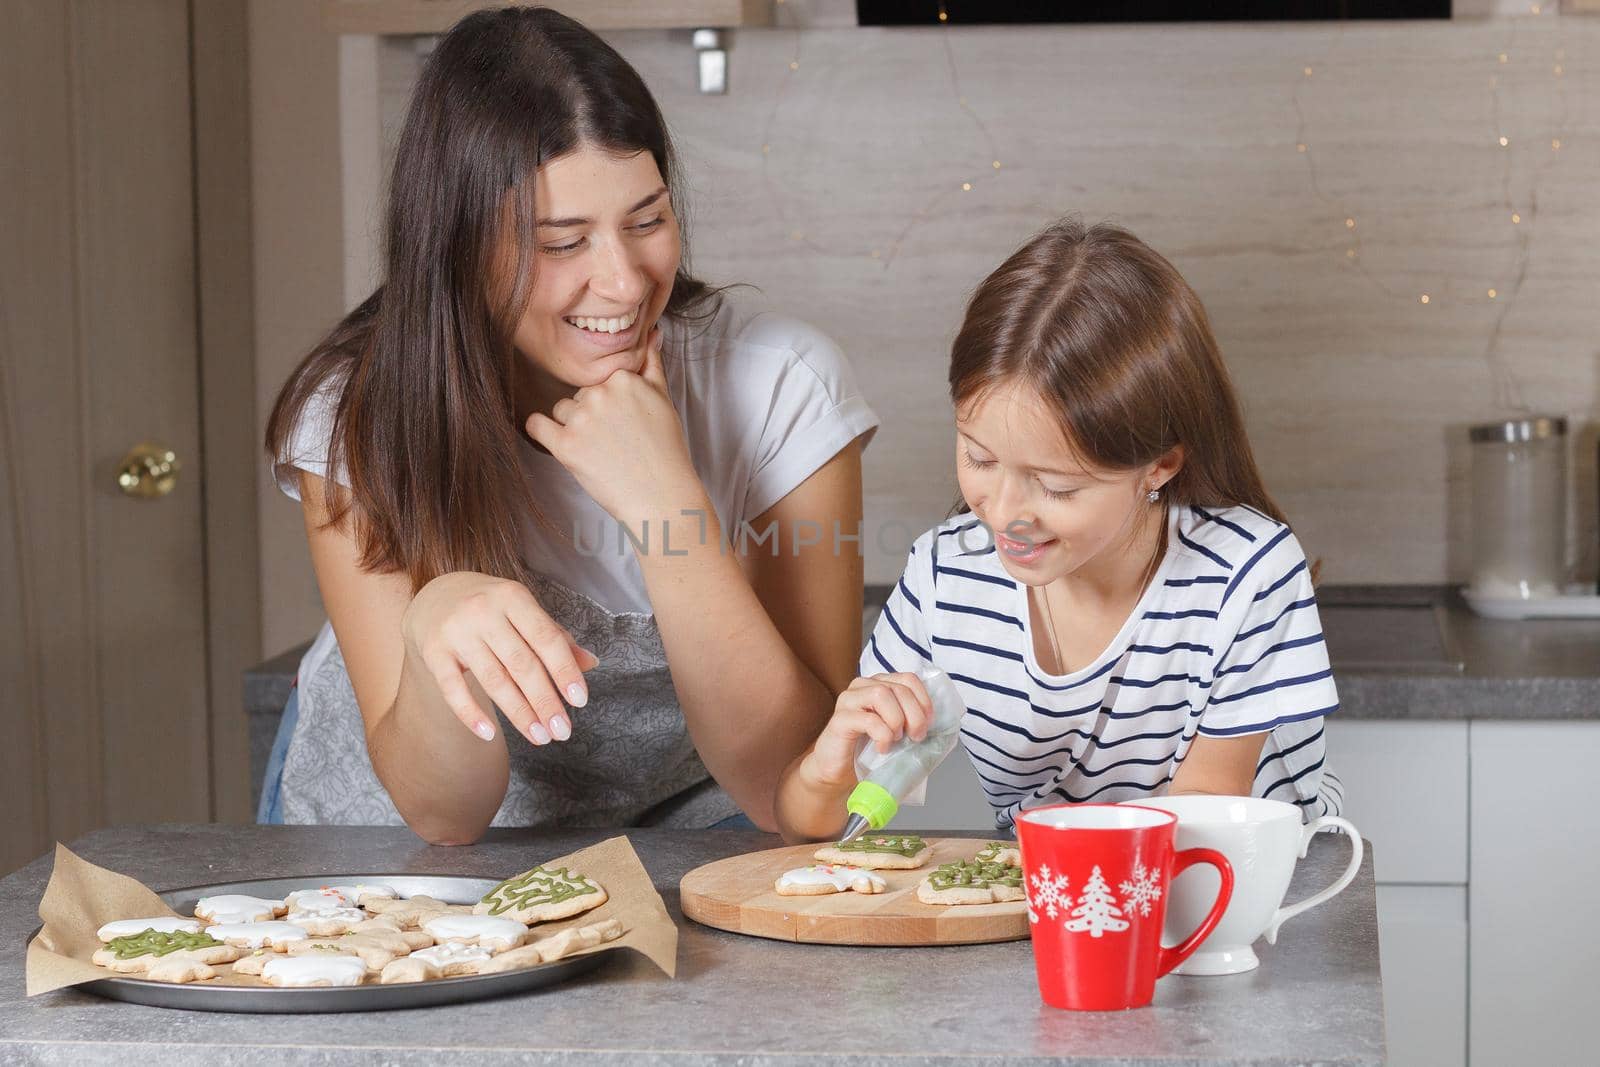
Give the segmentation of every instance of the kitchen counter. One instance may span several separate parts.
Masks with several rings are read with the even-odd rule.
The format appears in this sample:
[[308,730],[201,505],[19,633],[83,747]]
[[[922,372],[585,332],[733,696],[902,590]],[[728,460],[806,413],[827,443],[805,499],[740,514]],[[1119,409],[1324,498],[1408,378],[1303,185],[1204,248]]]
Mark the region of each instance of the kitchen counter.
[[[148,1062],[172,1064],[335,1062],[386,1064],[840,1064],[901,1066],[908,1062],[1046,1064],[1380,1064],[1386,1056],[1371,848],[1353,885],[1334,900],[1288,923],[1276,946],[1259,945],[1262,967],[1239,977],[1162,979],[1152,1007],[1125,1013],[1083,1014],[1047,1009],[1036,996],[1029,943],[910,949],[814,946],[755,939],[702,927],[682,917],[675,887],[685,871],[710,860],[778,845],[776,837],[752,832],[632,830],[628,834],[681,929],[677,980],[614,981],[635,964],[633,954],[619,951],[596,971],[559,987],[490,1001],[397,1012],[302,1016],[191,1013],[113,1002],[74,990],[23,998],[24,940],[37,925],[35,909],[50,873],[50,859],[41,858],[0,883],[0,1061],[69,1064]],[[234,879],[319,873],[394,872],[501,877],[609,836],[601,832],[492,831],[482,844],[457,848],[429,847],[404,828],[169,826],[101,830],[71,844],[82,857],[162,889]],[[1348,855],[1343,840],[1320,834],[1299,868],[1288,899],[1299,899],[1333,880]]]

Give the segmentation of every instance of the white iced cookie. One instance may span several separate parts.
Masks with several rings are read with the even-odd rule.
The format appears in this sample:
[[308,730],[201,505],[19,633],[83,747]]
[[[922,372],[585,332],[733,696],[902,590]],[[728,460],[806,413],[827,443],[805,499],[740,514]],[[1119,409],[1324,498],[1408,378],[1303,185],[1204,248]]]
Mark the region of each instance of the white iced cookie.
[[314,956],[353,955],[360,958],[369,971],[379,972],[392,961],[409,953],[410,948],[397,933],[390,932],[388,937],[371,934],[353,934],[329,938],[314,938],[288,944],[287,951],[290,956]]
[[478,945],[469,945],[462,942],[449,942],[435,947],[422,949],[391,962],[382,969],[380,983],[387,984],[420,981],[463,974],[477,973],[480,966],[493,958],[490,950]]
[[286,917],[286,921],[303,928],[312,936],[338,936],[369,920],[368,914],[358,908],[338,907],[323,910],[309,911],[291,911]]
[[485,915],[441,915],[423,922],[423,929],[440,942],[463,942],[477,944],[495,953],[520,946],[528,936],[528,928],[518,921]]
[[389,886],[378,884],[356,884],[352,885],[337,885],[328,888],[339,894],[352,905],[365,906],[376,900],[391,900],[397,897],[395,890]]
[[163,933],[179,931],[190,933],[200,932],[204,925],[198,920],[169,916],[141,919],[116,920],[101,926],[97,932],[97,938],[104,943],[115,938],[140,934],[148,929]]
[[625,930],[620,920],[612,918],[592,924],[570,928],[522,947],[504,953],[479,967],[478,973],[484,974],[517,969],[547,963],[618,938]]
[[216,924],[207,928],[206,932],[213,938],[238,947],[253,949],[268,947],[281,951],[291,942],[303,940],[309,936],[304,928],[288,922],[270,920],[257,922]]
[[245,895],[222,895],[202,897],[196,902],[195,913],[197,917],[213,923],[233,923],[269,920],[283,915],[287,909],[282,901]]
[[888,887],[885,879],[871,871],[851,866],[818,864],[785,872],[775,883],[775,891],[782,895],[819,895],[851,891],[866,894],[882,893]]
[[356,900],[347,897],[334,887],[322,887],[313,889],[296,890],[288,894],[284,901],[284,905],[290,913],[331,911],[339,909],[356,907]]
[[365,981],[368,971],[366,964],[359,957],[347,955],[323,956],[275,956],[267,961],[260,973],[262,978],[269,984],[282,987],[329,986],[356,986]]

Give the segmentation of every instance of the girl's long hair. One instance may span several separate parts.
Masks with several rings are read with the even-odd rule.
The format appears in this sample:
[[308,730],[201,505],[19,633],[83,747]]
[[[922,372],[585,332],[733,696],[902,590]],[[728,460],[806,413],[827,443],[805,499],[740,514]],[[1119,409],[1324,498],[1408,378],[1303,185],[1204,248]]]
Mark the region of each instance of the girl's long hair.
[[[444,572],[471,570],[525,581],[518,502],[526,493],[518,462],[519,435],[513,402],[514,328],[531,289],[535,252],[534,184],[538,167],[585,145],[625,156],[648,150],[679,205],[673,149],[660,110],[639,75],[614,49],[576,21],[548,9],[513,7],[469,14],[444,35],[422,70],[397,147],[384,222],[384,283],[324,338],[298,367],[277,398],[266,431],[266,448],[275,461],[283,456],[313,401],[332,405],[329,471],[346,470],[350,489],[327,480],[330,522],[338,526],[353,515],[365,569],[407,573],[415,589]],[[717,292],[689,274],[685,248],[665,313],[692,320],[714,311]],[[507,233],[515,250],[514,273],[508,274]]]
[[950,396],[959,411],[1003,383],[1025,384],[1057,415],[1068,442],[1082,460],[1104,470],[1127,471],[1152,463],[1179,444],[1185,448],[1185,463],[1163,491],[1171,504],[1218,507],[1245,505],[1283,523],[1286,519],[1265,488],[1251,450],[1231,381],[1201,302],[1173,265],[1129,232],[1106,223],[1089,227],[1067,218],[1033,237],[984,280],[972,297],[953,347],[949,373]]

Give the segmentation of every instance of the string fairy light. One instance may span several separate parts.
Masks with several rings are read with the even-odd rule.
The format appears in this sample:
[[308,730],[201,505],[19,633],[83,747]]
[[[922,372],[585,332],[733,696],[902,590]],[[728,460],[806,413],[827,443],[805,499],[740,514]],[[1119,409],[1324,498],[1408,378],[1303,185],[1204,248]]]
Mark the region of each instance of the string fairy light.
[[[1508,284],[1481,288],[1484,298],[1462,299],[1460,303],[1486,301],[1496,307],[1482,355],[1489,368],[1497,405],[1520,411],[1528,410],[1519,385],[1498,348],[1506,317],[1520,292],[1528,271],[1540,180],[1560,152],[1568,126],[1566,90],[1560,79],[1564,73],[1565,47],[1554,48],[1552,75],[1557,81],[1557,113],[1549,153],[1531,174],[1523,205],[1518,205],[1512,191],[1512,135],[1502,127],[1500,75],[1489,74],[1491,142],[1505,151],[1501,154],[1500,201],[1511,223],[1513,256]],[[1307,133],[1307,122],[1300,95],[1317,66],[1328,67],[1344,35],[1342,26],[1333,46],[1318,64],[1305,63],[1290,95],[1296,120],[1295,151],[1304,158],[1312,193],[1329,207],[1340,207],[1340,198],[1327,195],[1321,188],[1316,158]],[[1356,213],[1342,211],[1346,234],[1345,260],[1372,285],[1392,298],[1406,295],[1373,273],[1362,257],[1363,229],[1356,226]],[[1520,55],[1516,33],[1522,17],[1510,19],[1510,37],[1493,55],[1493,69],[1510,68],[1513,55]],[[1411,297],[1418,306],[1437,306],[1436,292],[1413,292]],[[1540,15],[1541,7],[1535,3],[1530,9],[1535,16]],[[1447,304],[1451,285],[1445,282],[1444,293]]]
[[[950,24],[944,5],[939,5],[939,17],[941,45],[951,91],[959,108],[971,122],[983,141],[991,165],[986,173],[965,175],[938,190],[915,212],[885,246],[871,246],[864,255],[887,271],[906,240],[917,227],[934,216],[941,205],[953,195],[974,192],[982,179],[995,179],[1003,169],[1003,163],[987,124],[972,108],[962,89],[949,36]],[[777,193],[770,165],[774,150],[771,133],[792,79],[801,69],[802,28],[796,17],[787,25],[793,32],[793,49],[787,65],[788,71],[780,84],[762,130],[761,153],[762,179],[781,224],[788,228],[789,241],[836,257],[840,252],[836,246],[824,247],[809,240],[804,228],[788,226],[784,211],[784,200]],[[783,29],[785,0],[776,0],[778,26]]]

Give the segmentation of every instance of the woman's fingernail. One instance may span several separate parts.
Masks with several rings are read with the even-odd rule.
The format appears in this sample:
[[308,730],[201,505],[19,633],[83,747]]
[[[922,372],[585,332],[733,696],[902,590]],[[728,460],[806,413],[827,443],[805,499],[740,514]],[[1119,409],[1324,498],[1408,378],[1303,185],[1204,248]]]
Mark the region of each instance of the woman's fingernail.
[[567,740],[571,735],[571,727],[565,716],[557,715],[550,720],[549,729],[555,739],[561,741]]
[[486,741],[492,740],[495,736],[493,727],[489,722],[482,720],[478,720],[472,727],[474,733],[482,739]]
[[542,724],[535,722],[528,727],[528,731],[530,738],[535,745],[544,745],[549,743],[551,738],[549,733]]
[[575,682],[568,685],[565,692],[569,705],[576,707],[584,707],[587,702],[587,693],[585,687]]

